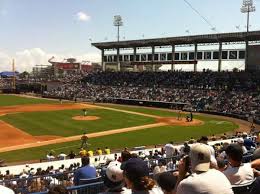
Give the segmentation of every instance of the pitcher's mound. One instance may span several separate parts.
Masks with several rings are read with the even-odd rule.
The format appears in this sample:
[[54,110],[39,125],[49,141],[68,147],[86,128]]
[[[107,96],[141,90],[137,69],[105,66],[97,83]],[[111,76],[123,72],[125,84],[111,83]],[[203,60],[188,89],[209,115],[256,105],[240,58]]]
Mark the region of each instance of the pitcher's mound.
[[71,118],[74,120],[89,121],[96,120],[100,119],[100,117],[94,116],[75,116]]
[[197,119],[193,119],[193,121],[192,122],[188,122],[187,123],[186,118],[182,118],[182,120],[177,120],[177,118],[171,117],[166,117],[162,118],[158,118],[157,121],[157,122],[161,122],[166,123],[170,125],[181,126],[191,126],[202,125],[203,123],[203,121]]

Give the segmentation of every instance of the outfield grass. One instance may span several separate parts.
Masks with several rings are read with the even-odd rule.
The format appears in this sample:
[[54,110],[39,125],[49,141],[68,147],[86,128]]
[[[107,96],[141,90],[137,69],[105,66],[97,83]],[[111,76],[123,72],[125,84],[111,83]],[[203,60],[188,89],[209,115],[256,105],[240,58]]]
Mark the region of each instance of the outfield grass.
[[88,109],[88,116],[97,116],[101,118],[99,120],[87,121],[77,121],[72,119],[73,116],[81,115],[83,110],[68,110],[45,112],[31,112],[25,113],[11,114],[0,117],[0,119],[30,134],[35,136],[44,135],[69,136],[77,135],[81,134],[87,130],[87,133],[90,133],[108,130],[135,126],[149,124],[156,122],[153,118],[137,115],[120,112],[116,111],[101,109]]
[[59,101],[53,100],[44,99],[30,98],[23,97],[11,95],[0,95],[0,107],[3,106],[10,106],[17,105],[34,104],[55,104]]
[[[233,130],[239,126],[229,121],[203,116],[196,116],[194,117],[203,121],[204,121],[204,125],[198,126],[191,126],[187,127],[179,126],[168,126],[160,127],[129,132],[120,134],[116,134],[107,136],[95,138],[90,138],[89,143],[91,144],[90,149],[94,150],[99,147],[102,148],[108,146],[112,149],[145,145],[149,145],[162,144],[169,142],[171,140],[175,142],[182,142],[189,139],[190,137],[197,138],[203,135],[221,134],[222,133]],[[47,152],[51,150],[55,150],[56,154],[62,151],[67,153],[71,150],[77,152],[79,151],[80,141],[72,141],[74,142],[69,142],[58,144],[39,147],[26,149],[3,153],[0,153],[0,158],[4,159],[8,162],[23,161],[44,158]],[[123,109],[163,116],[173,116],[175,113],[165,110],[155,110],[144,108],[133,107],[111,106]],[[121,115],[124,113],[117,112]],[[94,125],[98,125],[97,121]],[[102,111],[100,110],[92,110],[95,111]],[[123,124],[126,121],[122,121]],[[127,117],[131,115],[127,115]]]

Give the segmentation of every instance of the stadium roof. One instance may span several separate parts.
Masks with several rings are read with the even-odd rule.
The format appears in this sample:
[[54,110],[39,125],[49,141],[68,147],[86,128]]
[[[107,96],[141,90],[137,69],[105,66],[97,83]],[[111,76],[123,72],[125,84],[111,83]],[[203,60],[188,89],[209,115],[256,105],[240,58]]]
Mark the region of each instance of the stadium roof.
[[19,74],[18,72],[14,72],[4,71],[5,72],[0,72],[0,77],[13,77],[15,75],[16,77],[18,73]]
[[247,32],[224,33],[214,34],[195,35],[191,36],[190,36],[168,37],[164,38],[144,39],[136,40],[123,41],[107,42],[92,43],[92,45],[99,49],[103,49],[124,48],[143,47],[160,46],[177,45],[196,44],[194,43],[201,44],[209,44],[223,42],[239,42],[244,41],[247,39],[250,41],[260,41],[260,31],[252,31],[247,34]]

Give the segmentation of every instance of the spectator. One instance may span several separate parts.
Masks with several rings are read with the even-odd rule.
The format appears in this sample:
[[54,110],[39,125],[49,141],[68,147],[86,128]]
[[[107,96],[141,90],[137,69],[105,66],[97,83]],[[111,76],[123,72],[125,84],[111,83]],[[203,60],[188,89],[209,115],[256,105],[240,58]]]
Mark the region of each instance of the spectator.
[[122,163],[130,159],[131,157],[131,153],[127,150],[125,150],[121,152],[121,161]]
[[95,178],[97,174],[96,169],[95,167],[91,166],[90,165],[90,161],[89,157],[82,157],[81,162],[82,160],[82,167],[78,169],[74,172],[74,180],[73,180],[75,185],[79,185],[80,183],[80,179],[88,179]]
[[104,153],[107,155],[111,154],[110,153],[110,149],[107,147],[105,147]]
[[50,153],[46,155],[47,161],[51,161],[55,159],[55,155],[54,157],[52,152],[50,152]]
[[185,142],[183,146],[182,148],[181,146],[181,151],[180,149],[181,154],[186,155],[188,155],[190,151],[190,145],[189,147],[188,142]]
[[155,178],[158,176],[155,176],[159,174],[167,171],[166,162],[166,160],[164,159],[159,159],[158,161],[158,165],[154,167],[153,174]]
[[248,135],[245,131],[242,135],[242,136],[244,140],[244,144],[247,150],[255,149],[256,146],[254,142],[249,138],[248,139]]
[[81,148],[79,154],[82,158],[83,157],[87,156],[87,151],[83,148]]
[[252,185],[251,192],[251,194],[259,194],[260,192],[260,148],[259,148],[254,151],[252,159],[254,161],[252,162],[251,163],[252,168],[254,168],[254,171],[256,179]]
[[229,164],[226,170],[223,172],[229,180],[232,185],[239,185],[249,183],[253,181],[254,179],[254,175],[253,170],[250,163],[246,163],[244,164],[242,163],[243,155],[243,151],[240,145],[236,144],[231,144],[227,147],[226,151],[227,157]]
[[3,194],[15,194],[14,191],[8,188],[1,185],[0,186],[0,193]]
[[176,188],[177,190],[177,194],[201,194],[205,193],[210,194],[233,194],[233,192],[230,183],[223,173],[214,169],[210,169],[210,159],[211,155],[207,145],[199,143],[192,145],[190,154],[191,168],[192,174],[187,178],[185,178],[187,171],[187,165],[185,161],[186,159],[181,160],[179,164],[179,174]]
[[61,160],[65,160],[67,155],[63,152],[62,152],[58,155],[58,159]]
[[104,183],[107,188],[108,188],[106,192],[102,193],[105,194],[130,194],[131,192],[130,190],[125,188],[124,186],[123,177],[123,171],[120,169],[121,163],[117,161],[113,161],[112,163],[111,161],[107,167],[104,178]]
[[216,168],[217,170],[217,162],[215,156],[215,152],[214,148],[210,145],[208,143],[208,138],[207,136],[203,136],[197,141],[200,143],[205,144],[208,148],[210,152],[211,156],[211,162],[210,164],[211,168]]
[[132,158],[127,161],[121,165],[121,169],[123,170],[124,178],[127,188],[131,189],[133,194],[134,194],[142,193],[157,194],[161,192],[155,188],[155,182],[153,179],[149,178],[149,170],[148,166],[146,162],[139,158]]
[[166,158],[170,158],[174,156],[175,153],[175,149],[173,145],[173,142],[172,141],[170,142],[164,146],[165,154],[166,154]]
[[247,154],[248,152],[247,148],[244,146],[244,139],[242,138],[238,138],[237,143],[241,146],[243,153],[243,155]]
[[167,172],[166,172],[159,174],[159,175],[157,179],[157,182],[158,184],[161,188],[164,193],[165,194],[172,194],[174,190],[177,180],[177,177],[172,174],[173,173]]
[[99,148],[97,148],[96,153],[98,155],[102,155],[102,150]]
[[69,159],[73,159],[77,156],[76,155],[73,151],[69,151],[71,152],[68,154]]
[[48,190],[48,194],[69,194],[69,193],[65,186],[61,185],[57,185],[52,187],[51,187],[49,191]]

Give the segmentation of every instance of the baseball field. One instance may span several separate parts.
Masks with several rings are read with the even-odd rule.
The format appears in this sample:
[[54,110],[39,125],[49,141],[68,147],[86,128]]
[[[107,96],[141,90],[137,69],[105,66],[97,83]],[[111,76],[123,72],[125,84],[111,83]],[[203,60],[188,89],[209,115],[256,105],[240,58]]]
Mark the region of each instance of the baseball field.
[[[48,152],[52,151],[58,154],[62,152],[68,153],[71,149],[78,153],[81,142],[80,137],[85,131],[89,138],[89,149],[95,150],[99,147],[103,149],[107,146],[113,149],[120,149],[126,147],[145,146],[152,146],[158,144],[164,144],[170,141],[178,142],[182,142],[192,137],[196,139],[203,135],[221,134],[225,132],[230,132],[239,129],[247,129],[248,127],[246,123],[239,120],[224,117],[201,114],[194,114],[194,120],[191,122],[186,122],[185,115],[188,113],[182,113],[182,120],[177,120],[177,113],[171,110],[108,104],[91,104],[67,102],[60,102],[55,100],[41,99],[27,97],[23,96],[5,95],[0,95],[0,158],[9,163],[13,162],[37,160],[45,157]],[[86,111],[86,116],[84,116],[84,108]]]

